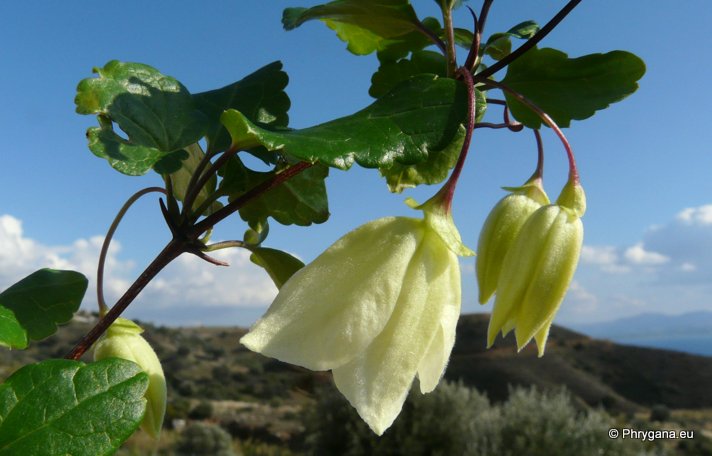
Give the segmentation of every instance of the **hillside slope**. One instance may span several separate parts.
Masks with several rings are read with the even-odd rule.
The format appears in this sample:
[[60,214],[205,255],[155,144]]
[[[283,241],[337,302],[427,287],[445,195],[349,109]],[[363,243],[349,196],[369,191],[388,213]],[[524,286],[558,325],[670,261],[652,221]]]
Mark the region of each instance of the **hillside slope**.
[[[581,402],[615,411],[626,412],[662,403],[671,408],[712,408],[712,357],[696,356],[677,352],[620,345],[594,339],[558,326],[552,327],[545,357],[537,359],[534,344],[517,354],[512,337],[498,339],[493,349],[485,350],[487,316],[482,314],[463,315],[458,324],[456,344],[445,377],[463,382],[487,393],[492,400],[499,401],[507,397],[509,385],[535,385],[544,389],[566,386]],[[315,373],[252,353],[238,344],[239,337],[247,330],[240,328],[217,328],[213,327],[181,328],[154,327],[144,323],[146,337],[154,346],[164,365],[171,394],[187,397],[244,401],[290,401],[310,393],[319,385],[331,382],[328,373]],[[34,344],[26,351],[0,351],[0,374],[4,378],[22,364],[52,357],[61,357],[91,325],[90,321],[74,321],[50,338]]]

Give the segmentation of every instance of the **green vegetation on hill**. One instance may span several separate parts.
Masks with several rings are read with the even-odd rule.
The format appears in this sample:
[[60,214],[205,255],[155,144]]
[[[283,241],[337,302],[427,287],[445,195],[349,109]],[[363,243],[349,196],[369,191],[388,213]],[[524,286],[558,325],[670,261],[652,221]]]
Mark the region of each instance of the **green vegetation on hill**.
[[[497,453],[474,451],[463,454],[516,454],[514,436],[523,427],[532,431],[521,435],[519,444],[532,449],[551,438],[570,450],[577,447],[556,436],[559,428],[571,425],[579,432],[576,442],[606,450],[600,454],[638,454],[639,446],[607,446],[596,438],[614,421],[622,428],[624,422],[636,429],[671,428],[698,430],[695,441],[668,442],[658,454],[712,455],[712,443],[703,435],[712,436],[712,358],[667,351],[624,346],[593,339],[557,326],[552,328],[546,355],[538,359],[532,346],[517,354],[512,338],[499,339],[491,350],[485,350],[487,315],[465,315],[459,321],[455,348],[445,375],[450,384],[443,383],[432,395],[411,397],[392,430],[377,444],[353,410],[334,390],[329,373],[313,372],[252,353],[237,343],[246,329],[207,327],[183,328],[157,327],[143,323],[144,333],[162,361],[169,386],[169,401],[166,426],[178,425],[176,431],[166,430],[161,454],[170,454],[189,438],[181,434],[183,423],[212,422],[243,443],[235,446],[237,454],[272,454],[313,453],[331,440],[359,449],[349,454],[424,454],[389,452],[385,449],[417,445],[443,448],[440,454],[459,454],[446,448],[498,448]],[[5,377],[22,364],[64,355],[93,322],[85,314],[50,338],[33,344],[27,351],[0,351],[0,374]],[[224,433],[201,430],[191,442],[199,442],[204,436]],[[144,448],[140,435],[128,444]],[[531,454],[588,454],[586,449],[576,453],[526,453]],[[124,454],[144,454],[138,449]]]

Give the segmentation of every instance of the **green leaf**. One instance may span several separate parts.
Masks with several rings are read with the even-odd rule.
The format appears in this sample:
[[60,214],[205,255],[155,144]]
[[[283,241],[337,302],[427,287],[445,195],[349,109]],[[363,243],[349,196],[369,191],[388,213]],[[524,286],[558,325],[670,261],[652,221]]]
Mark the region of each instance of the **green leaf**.
[[[572,59],[562,52],[551,48],[539,49],[533,48],[509,65],[507,74],[502,83],[525,96],[546,112],[562,127],[568,127],[571,120],[581,120],[592,116],[597,110],[601,110],[633,93],[638,87],[637,81],[645,74],[645,63],[633,54],[623,51],[614,51],[604,54],[594,54]],[[515,118],[530,128],[540,128],[542,123],[539,117],[513,97],[505,93],[511,112]]]
[[67,323],[78,309],[88,285],[87,279],[79,272],[47,269],[40,269],[0,293],[0,344],[13,348],[23,349],[27,347],[28,339],[39,340],[56,333],[57,325]]
[[[205,156],[204,152],[198,143],[186,147],[184,150],[189,156],[182,161],[180,170],[168,174],[171,180],[173,194],[176,199],[180,201],[184,201],[188,189],[188,185],[198,165]],[[197,209],[209,197],[215,193],[217,182],[217,178],[214,174],[203,187],[198,194],[193,205],[193,209]],[[208,215],[222,207],[221,203],[215,201],[204,215]]]
[[410,33],[418,29],[419,20],[408,0],[338,0],[315,6],[311,8],[288,8],[284,10],[282,22],[286,30],[291,30],[310,20],[319,19],[325,22],[331,28],[336,31],[338,37],[348,43],[348,49],[355,54],[364,55],[385,48],[388,40]]
[[148,377],[135,363],[114,358],[87,365],[81,362],[66,360],[51,360],[25,366],[8,378],[0,387],[0,456],[33,455],[37,456],[52,455],[94,456],[113,454],[138,427],[145,412],[146,401],[143,397],[148,385]]
[[[76,111],[81,114],[97,114],[100,118],[101,129],[93,128],[88,131],[91,150],[97,155],[107,158],[115,169],[128,174],[144,173],[166,155],[198,141],[207,129],[207,118],[195,108],[191,95],[185,87],[173,78],[162,74],[154,68],[143,64],[111,61],[102,68],[94,68],[99,78],[86,78],[79,83],[75,100]],[[128,136],[124,139],[113,131],[113,122]]]
[[[420,31],[412,31],[412,32],[390,39],[380,41],[377,56],[380,62],[394,62],[399,59],[407,57],[409,53],[422,50],[434,44],[425,34]],[[427,17],[421,21],[422,27],[430,31],[436,36],[440,35],[442,31],[442,27],[437,19],[432,17]]]
[[15,316],[13,312],[9,309],[0,305],[0,344],[9,348],[18,348],[23,349],[28,346],[28,341],[26,332]]
[[484,47],[484,52],[495,59],[500,60],[510,54],[512,45],[510,37],[515,37],[521,39],[526,39],[530,38],[539,31],[539,27],[537,23],[533,21],[525,21],[515,26],[505,33],[496,33],[490,36]]
[[464,126],[460,126],[457,136],[449,146],[442,150],[431,153],[426,161],[413,165],[402,165],[395,162],[390,168],[380,168],[380,174],[385,177],[390,191],[396,193],[400,193],[407,188],[412,188],[422,184],[436,184],[442,182],[447,176],[449,172],[455,165],[459,156],[465,134],[465,130]]
[[511,53],[512,43],[509,35],[501,33],[492,35],[484,47],[484,52],[491,57],[497,60],[501,60],[502,59]]
[[270,248],[258,247],[253,249],[250,258],[252,262],[264,268],[274,282],[278,289],[296,272],[304,266],[303,262],[286,252]]
[[252,121],[260,125],[276,127],[286,127],[288,123],[288,110],[290,106],[290,99],[284,90],[288,83],[288,76],[282,69],[282,63],[278,61],[269,64],[247,76],[241,80],[220,89],[194,94],[193,99],[198,109],[207,117],[209,124],[207,135],[209,146],[208,150],[212,152],[224,151],[229,147],[231,142],[230,137],[220,121],[220,117],[226,109],[236,109],[243,113]]
[[330,166],[346,169],[355,161],[363,167],[389,167],[392,163],[413,164],[426,160],[431,150],[441,150],[451,143],[466,115],[466,92],[464,86],[453,79],[441,78],[431,75],[420,75],[406,81],[366,108],[352,115],[309,128],[298,130],[271,131],[256,126],[238,111],[230,110],[223,114],[222,121],[230,132],[234,143],[246,149],[261,145],[271,150],[279,150],[294,157],[311,162],[319,161]]
[[101,158],[106,159],[113,168],[124,174],[134,176],[143,175],[159,163],[163,163],[165,172],[171,172],[180,168],[180,158],[185,155],[182,151],[165,153],[155,148],[137,145],[118,136],[111,127],[92,127],[87,130],[88,146],[92,153]]
[[[239,211],[242,219],[252,224],[258,224],[270,217],[285,225],[294,224],[302,226],[325,222],[329,217],[326,189],[324,181],[328,174],[328,167],[321,165],[316,165],[305,170],[283,183],[245,204]],[[231,201],[241,196],[250,189],[273,177],[277,170],[268,172],[257,172],[246,167],[238,157],[234,157],[227,165],[221,185],[221,192],[228,195]]]
[[[415,187],[422,184],[430,185],[440,183],[448,176],[449,170],[455,166],[460,153],[465,135],[465,127],[461,125],[457,135],[449,145],[444,149],[430,154],[426,161],[413,165],[402,165],[395,162],[390,168],[380,168],[381,175],[385,177],[390,191],[396,193],[401,193],[404,189]],[[487,106],[485,94],[476,89],[476,121],[482,120]]]
[[539,25],[535,21],[529,20],[516,25],[506,32],[509,35],[521,39],[528,39],[534,36],[540,29]]
[[388,93],[399,84],[408,79],[416,75],[424,73],[429,73],[441,76],[445,76],[447,71],[447,62],[445,58],[442,54],[430,51],[417,51],[412,54],[411,59],[402,59],[397,62],[382,62],[377,72],[373,74],[369,91],[370,95],[375,98],[379,98]]

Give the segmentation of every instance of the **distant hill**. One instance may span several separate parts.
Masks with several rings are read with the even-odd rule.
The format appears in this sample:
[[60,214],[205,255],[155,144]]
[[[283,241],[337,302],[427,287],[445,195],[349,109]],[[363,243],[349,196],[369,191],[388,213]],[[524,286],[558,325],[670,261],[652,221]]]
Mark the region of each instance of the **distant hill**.
[[[616,412],[628,412],[662,403],[673,409],[712,408],[712,358],[670,351],[626,346],[599,340],[556,326],[552,327],[545,357],[537,358],[533,343],[517,355],[512,337],[498,340],[492,350],[485,349],[488,316],[481,314],[463,315],[458,324],[456,344],[445,377],[463,382],[487,393],[493,401],[506,399],[509,385],[535,385],[544,389],[566,386],[581,403],[603,407]],[[215,400],[288,402],[307,398],[318,386],[331,384],[330,373],[316,373],[254,354],[237,343],[245,329],[209,327],[171,328],[142,324],[164,365],[171,395]],[[0,351],[0,374],[5,377],[22,364],[52,357],[61,357],[93,323],[85,319],[61,328],[57,335],[33,345],[26,351]]]
[[621,343],[671,349],[692,353],[712,356],[712,312],[699,311],[676,315],[670,315],[651,313],[646,313],[631,317],[598,323],[573,325],[576,330],[592,337],[607,339]]
[[491,350],[485,350],[485,338],[488,321],[487,314],[462,315],[458,325],[457,341],[445,377],[452,379],[461,379],[466,383],[488,393],[492,399],[501,400],[506,398],[508,385],[536,385],[544,389],[564,385],[577,397],[589,405],[601,405],[610,410],[627,411],[638,407],[664,404],[671,408],[702,408],[712,406],[712,358],[662,350],[621,345],[606,341],[597,340],[555,325],[551,331],[545,356],[538,359],[533,343],[517,355],[513,338],[499,339]]

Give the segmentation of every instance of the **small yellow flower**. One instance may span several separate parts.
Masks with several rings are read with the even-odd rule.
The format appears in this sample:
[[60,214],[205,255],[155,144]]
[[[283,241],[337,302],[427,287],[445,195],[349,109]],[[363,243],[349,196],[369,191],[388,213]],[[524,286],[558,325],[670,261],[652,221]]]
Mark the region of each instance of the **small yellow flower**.
[[132,321],[124,318],[118,318],[94,345],[94,360],[97,361],[112,357],[124,359],[135,362],[149,377],[149,385],[145,395],[147,402],[146,412],[141,425],[142,429],[155,439],[159,438],[166,409],[167,395],[165,376],[158,358],[153,349],[141,335],[143,329]]
[[514,328],[518,349],[522,349],[532,338],[536,340],[539,356],[543,356],[550,327],[572,279],[579,259],[583,238],[583,227],[580,218],[585,211],[585,196],[579,184],[568,182],[556,204],[544,206],[537,210],[528,218],[505,257],[497,286],[497,293],[488,331],[488,347],[492,345],[499,331],[505,335]]
[[461,295],[459,262],[456,253],[471,254],[462,244],[449,215],[434,209],[425,208],[425,218],[387,217],[367,223],[345,235],[311,263],[296,273],[285,283],[268,311],[240,341],[251,350],[314,370],[332,370],[335,384],[376,434],[381,435],[394,421],[401,409],[414,378],[419,377],[421,393],[428,393],[436,387],[445,369],[455,338],[455,326],[459,316]]

